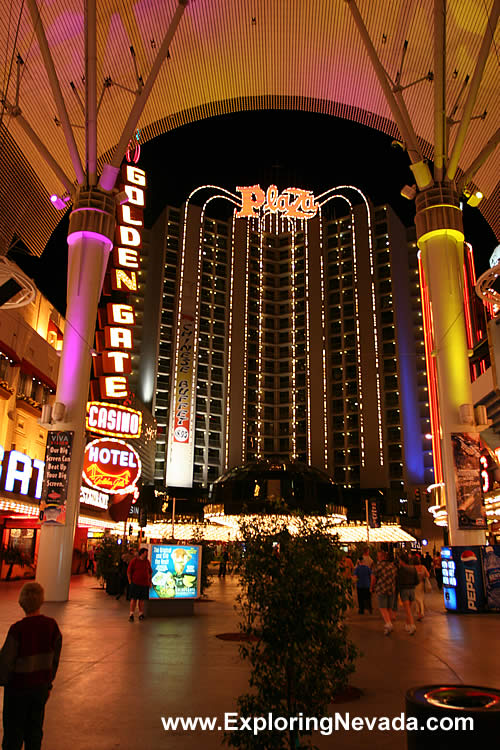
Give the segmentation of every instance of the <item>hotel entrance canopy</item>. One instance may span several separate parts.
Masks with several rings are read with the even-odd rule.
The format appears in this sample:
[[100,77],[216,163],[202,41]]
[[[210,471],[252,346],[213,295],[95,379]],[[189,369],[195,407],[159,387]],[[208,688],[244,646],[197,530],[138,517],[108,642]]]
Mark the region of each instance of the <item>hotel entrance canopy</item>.
[[[250,4],[245,0],[191,0],[187,5],[138,124],[143,142],[190,122],[230,112],[260,109],[291,109],[329,114],[360,123],[402,140],[351,13],[350,3],[343,0],[277,0]],[[32,20],[33,7],[38,7],[80,158],[85,163],[84,95],[84,0],[3,0],[0,21],[0,97],[4,102],[0,138],[0,253],[6,252],[14,236],[20,237],[34,254],[40,255],[61,215],[49,201],[50,194],[65,194],[59,178],[42,158],[27,131],[26,124],[72,181],[75,175]],[[97,80],[98,106],[97,157],[100,172],[119,140],[137,92],[147,78],[177,5],[176,0],[103,0],[97,3]],[[434,125],[434,0],[357,0],[357,6],[378,57],[395,88],[401,91],[424,158],[433,159]],[[454,141],[495,0],[448,0],[445,78],[450,146]],[[488,53],[458,169],[465,171],[498,131],[499,69],[498,34]],[[491,156],[474,176],[474,183],[485,195],[480,208],[499,236],[499,154]]]

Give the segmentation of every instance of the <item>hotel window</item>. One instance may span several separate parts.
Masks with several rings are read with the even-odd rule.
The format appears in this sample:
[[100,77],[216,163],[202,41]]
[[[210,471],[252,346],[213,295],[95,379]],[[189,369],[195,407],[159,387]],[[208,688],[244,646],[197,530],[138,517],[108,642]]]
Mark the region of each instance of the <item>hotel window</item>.
[[390,410],[388,411],[387,412],[387,423],[391,425],[398,424],[399,424],[400,420],[400,412],[396,410]]
[[401,439],[401,431],[399,427],[390,427],[387,432],[389,442],[395,443],[399,443]]

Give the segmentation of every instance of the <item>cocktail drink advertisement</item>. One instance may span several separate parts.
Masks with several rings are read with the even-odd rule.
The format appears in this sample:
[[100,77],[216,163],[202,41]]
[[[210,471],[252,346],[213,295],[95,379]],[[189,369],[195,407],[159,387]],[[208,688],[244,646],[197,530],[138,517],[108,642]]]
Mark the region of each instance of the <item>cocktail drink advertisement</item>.
[[153,573],[150,591],[150,599],[175,599],[198,598],[200,594],[201,552],[201,546],[192,546],[153,544],[150,547],[150,559]]

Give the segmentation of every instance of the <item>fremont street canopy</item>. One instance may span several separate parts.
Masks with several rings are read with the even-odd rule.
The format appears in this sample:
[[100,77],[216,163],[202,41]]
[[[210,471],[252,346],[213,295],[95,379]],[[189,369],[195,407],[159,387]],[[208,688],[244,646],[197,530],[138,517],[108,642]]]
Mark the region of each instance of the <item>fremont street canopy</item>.
[[[40,255],[62,214],[49,201],[50,194],[65,196],[87,171],[85,123],[89,115],[97,120],[96,160],[98,176],[104,164],[111,160],[134,102],[142,96],[145,104],[137,124],[143,142],[187,123],[230,112],[260,109],[291,109],[330,114],[367,125],[403,142],[409,152],[416,147],[423,159],[434,159],[434,145],[451,155],[456,140],[465,135],[457,160],[455,180],[488,151],[488,157],[467,183],[471,190],[479,188],[485,196],[480,209],[500,237],[498,132],[499,118],[499,39],[495,33],[499,0],[351,0],[254,0],[182,0],[88,0],[1,0],[0,29],[0,96],[2,100],[0,135],[0,255],[7,251],[15,236],[20,237],[35,255]],[[403,134],[381,84],[381,74],[417,139],[413,141]],[[85,70],[95,70],[96,107],[86,108]],[[168,51],[153,82],[149,78],[173,18],[175,22],[167,42]],[[437,85],[448,124],[443,133],[436,135]],[[92,6],[96,6],[96,46],[85,44],[86,19],[92,24]],[[436,46],[436,20],[446,7],[446,37]],[[68,146],[68,127],[72,132],[73,154]],[[460,120],[471,121],[460,135]],[[365,39],[354,14],[365,28]],[[153,84],[146,101],[148,81]],[[91,65],[86,68],[86,47]]]

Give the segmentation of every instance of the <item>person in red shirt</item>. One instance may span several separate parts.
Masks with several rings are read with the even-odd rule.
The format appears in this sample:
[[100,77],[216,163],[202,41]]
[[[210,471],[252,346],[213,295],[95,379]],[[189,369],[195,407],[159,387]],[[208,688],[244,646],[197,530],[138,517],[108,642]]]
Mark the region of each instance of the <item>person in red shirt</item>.
[[129,621],[133,623],[136,604],[138,604],[139,612],[139,620],[144,620],[144,601],[149,599],[149,590],[151,586],[152,578],[152,569],[147,556],[148,552],[147,548],[143,548],[139,550],[137,557],[133,558],[128,565],[127,574],[129,583],[130,605]]
[[9,630],[4,644],[0,652],[0,684],[4,685],[3,723],[4,733],[2,746],[3,750],[19,750],[23,744],[27,750],[40,750],[43,734],[43,724],[45,708],[58,667],[62,643],[62,636],[55,620],[40,614],[40,608],[44,600],[44,591],[41,585],[33,581],[22,586],[18,602],[27,615],[12,625]]

